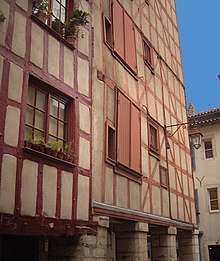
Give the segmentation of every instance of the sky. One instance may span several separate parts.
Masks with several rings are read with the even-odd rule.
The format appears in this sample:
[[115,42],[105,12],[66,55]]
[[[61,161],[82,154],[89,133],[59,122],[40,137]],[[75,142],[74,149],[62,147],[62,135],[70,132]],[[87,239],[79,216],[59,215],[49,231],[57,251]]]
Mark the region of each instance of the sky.
[[178,24],[181,50],[183,67],[184,81],[186,92],[187,105],[191,102],[195,107],[197,113],[200,112],[220,107],[220,81],[216,75],[220,75],[220,0],[212,0],[208,1],[202,0],[176,0],[176,7]]

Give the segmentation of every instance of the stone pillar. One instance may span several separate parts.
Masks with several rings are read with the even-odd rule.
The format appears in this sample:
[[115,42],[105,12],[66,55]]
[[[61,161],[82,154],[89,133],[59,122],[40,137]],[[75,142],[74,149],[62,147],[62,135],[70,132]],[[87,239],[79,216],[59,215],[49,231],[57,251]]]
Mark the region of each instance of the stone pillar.
[[177,229],[174,227],[167,227],[169,228],[163,227],[156,227],[158,228],[154,228],[150,231],[152,244],[152,256],[154,261],[161,261],[159,260],[166,261],[177,261],[176,241]]
[[191,232],[187,232],[181,233],[179,237],[178,236],[179,248],[179,261],[187,261],[189,260],[198,261],[200,260],[199,255],[199,240],[198,236],[199,234],[199,230],[195,229],[195,230]]
[[147,253],[147,241],[148,223],[136,222],[134,223],[128,224],[124,224],[120,225],[116,231],[116,250],[117,248],[116,259],[118,261],[132,261],[136,260],[141,261],[146,261],[148,260]]
[[51,240],[50,244],[49,261],[107,261],[107,230],[109,226],[109,217],[98,216],[100,217],[95,217],[94,221],[98,222],[97,232],[97,236],[88,235],[84,235],[61,239]]

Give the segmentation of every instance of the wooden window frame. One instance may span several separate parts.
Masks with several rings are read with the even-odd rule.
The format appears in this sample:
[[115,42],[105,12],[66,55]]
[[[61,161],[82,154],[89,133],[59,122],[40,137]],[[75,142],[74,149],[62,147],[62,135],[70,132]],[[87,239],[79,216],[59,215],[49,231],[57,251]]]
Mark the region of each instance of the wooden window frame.
[[[204,150],[204,158],[208,160],[211,159],[215,158],[214,157],[213,145],[213,141],[212,138],[207,139],[203,140]],[[205,144],[207,142],[211,142],[211,149],[206,149]],[[212,157],[207,157],[206,152],[209,151],[207,152],[211,151],[212,153]]]
[[[159,128],[157,124],[151,119],[149,119],[148,124],[148,134],[149,132],[148,138],[149,148],[149,152],[153,155],[157,157],[159,157],[160,152],[159,151]],[[154,146],[152,146],[151,141],[151,128],[153,128],[156,132],[156,137],[155,135],[156,141],[156,147]]]
[[[152,46],[147,40],[143,39],[143,52],[144,62],[151,71],[153,73],[154,73],[154,69],[153,56],[153,50]],[[147,48],[149,48],[149,55],[148,55],[147,56],[146,49]],[[149,56],[149,58],[147,57]]]
[[[125,24],[128,26],[125,22],[125,18],[132,22],[133,25],[132,28],[134,31],[134,24],[132,20],[125,10],[123,8],[123,19],[122,17],[123,23],[123,50],[124,50],[123,54],[119,54],[116,49],[115,46],[115,42],[114,21],[114,2],[118,2],[116,3],[121,6],[119,2],[117,0],[113,0],[112,2],[111,0],[111,9],[110,14],[111,12],[111,16],[109,19],[103,12],[103,28],[104,40],[105,44],[109,47],[111,51],[113,56],[131,73],[135,78],[137,74],[137,59],[136,48],[135,33],[131,35],[134,42],[133,44],[135,49],[133,53],[134,53],[135,58],[134,56],[132,60],[129,54],[130,54],[128,45],[126,43],[126,38],[129,34],[125,34]],[[106,24],[107,23],[108,23],[110,28],[111,33],[111,37],[107,35]],[[130,64],[131,60],[136,64],[133,66]]]
[[[56,90],[51,86],[35,78],[31,77],[30,78],[30,79],[28,87],[30,87],[30,86],[36,90],[45,94],[46,96],[45,114],[44,123],[44,130],[43,130],[45,142],[48,142],[49,138],[49,126],[50,112],[49,105],[50,107],[49,101],[50,97],[54,97],[57,100],[65,104],[65,120],[66,124],[65,129],[65,133],[63,139],[53,136],[55,137],[57,141],[62,140],[64,145],[65,144],[71,142],[73,142],[74,138],[74,134],[73,136],[74,131],[73,124],[71,123],[73,120],[73,105],[74,107],[73,100],[69,97],[68,97],[64,94]],[[32,131],[32,138],[34,138],[34,134]],[[25,121],[25,129],[27,125]]]
[[[160,182],[161,186],[167,189],[168,187],[168,173],[166,168],[162,166],[160,166]],[[164,184],[163,180],[163,176],[162,178],[163,172],[164,170],[165,174],[165,178],[166,182]]]
[[[64,24],[61,20],[61,8],[64,8],[65,10],[65,22],[70,18],[72,11],[73,13],[74,7],[74,0],[70,0],[68,1],[66,0],[66,4],[64,6],[61,2],[61,0],[57,0],[56,2],[60,9],[59,12],[59,19],[57,19],[55,15],[53,13],[53,0],[49,0],[49,4],[52,11],[48,16],[45,24],[48,28],[49,27],[55,32],[60,35],[61,35],[61,37],[65,38],[65,36],[62,29],[63,29],[62,24],[64,25]],[[53,27],[53,16],[58,22],[58,30],[54,30],[56,29]],[[33,14],[35,15],[34,12]]]
[[[108,120],[106,122],[106,161],[111,164],[114,165],[115,165],[116,159],[116,132],[114,124]],[[109,130],[111,130],[113,134],[113,137],[109,135]]]
[[[216,187],[212,188],[208,188],[209,200],[209,212],[211,213],[218,212],[220,211],[219,206],[218,192],[218,188]],[[211,199],[211,195],[210,192],[212,191],[216,191],[217,195],[218,196],[214,199]],[[212,209],[212,202],[215,202],[213,201],[217,201],[218,208],[216,209]]]

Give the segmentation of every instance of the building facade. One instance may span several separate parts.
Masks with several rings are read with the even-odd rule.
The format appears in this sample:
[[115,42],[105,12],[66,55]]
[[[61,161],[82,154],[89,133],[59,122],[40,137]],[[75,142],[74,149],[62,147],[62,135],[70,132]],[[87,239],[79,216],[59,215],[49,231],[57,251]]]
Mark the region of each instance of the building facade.
[[[11,260],[19,257],[19,260],[112,260],[198,260],[198,234],[195,207],[194,186],[187,129],[182,128],[176,131],[176,127],[169,126],[187,121],[185,97],[175,5],[174,0],[107,0],[49,1],[50,7],[46,21],[41,21],[38,15],[40,8],[32,8],[40,1],[22,0],[1,0],[0,7],[2,18],[0,24],[0,77],[1,82],[0,97],[0,163],[1,167],[0,184],[0,206],[1,224],[0,253],[2,260]],[[73,12],[78,9],[88,13],[88,22],[84,27],[80,27],[80,34],[74,44],[68,43],[65,21],[70,19]],[[69,159],[47,152],[48,148],[55,152],[57,146],[68,155]]]
[[220,216],[219,209],[219,186],[220,182],[219,173],[219,155],[220,153],[218,145],[220,142],[220,109],[216,108],[211,110],[199,113],[193,113],[189,117],[189,121],[196,121],[196,124],[200,129],[203,136],[202,146],[200,150],[193,152],[193,163],[195,182],[197,197],[198,201],[197,206],[199,225],[201,244],[201,254],[204,261],[216,261],[220,259],[220,248],[219,244],[220,240],[219,225],[219,220]]

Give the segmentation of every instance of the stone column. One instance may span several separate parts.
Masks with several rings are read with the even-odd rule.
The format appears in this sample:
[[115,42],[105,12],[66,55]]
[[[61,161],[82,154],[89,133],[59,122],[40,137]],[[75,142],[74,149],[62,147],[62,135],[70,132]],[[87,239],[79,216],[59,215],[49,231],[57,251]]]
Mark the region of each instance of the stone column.
[[174,227],[167,227],[169,228],[163,227],[156,227],[158,228],[154,228],[150,231],[152,244],[152,252],[153,260],[156,261],[161,261],[159,260],[166,261],[177,261],[176,241],[177,229]]
[[136,222],[135,223],[127,224],[122,224],[116,231],[116,240],[117,248],[116,246],[117,251],[116,258],[117,261],[132,261],[136,260],[141,261],[146,261],[148,260],[147,255],[147,241],[148,223]]
[[98,222],[97,232],[97,236],[88,235],[84,235],[66,238],[61,239],[51,240],[50,244],[49,261],[107,261],[107,230],[109,226],[109,218],[107,217],[100,216],[94,218],[94,221]]
[[199,234],[199,230],[196,229],[193,231],[181,233],[179,237],[178,236],[179,248],[179,261],[187,261],[189,260],[198,261],[200,260],[199,255],[199,240],[198,236]]

